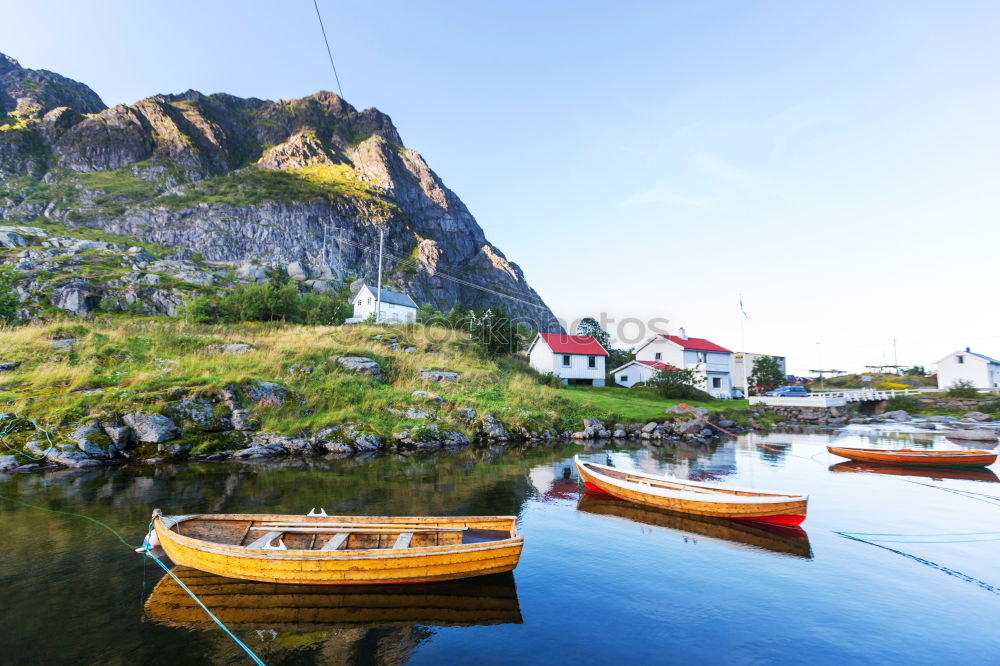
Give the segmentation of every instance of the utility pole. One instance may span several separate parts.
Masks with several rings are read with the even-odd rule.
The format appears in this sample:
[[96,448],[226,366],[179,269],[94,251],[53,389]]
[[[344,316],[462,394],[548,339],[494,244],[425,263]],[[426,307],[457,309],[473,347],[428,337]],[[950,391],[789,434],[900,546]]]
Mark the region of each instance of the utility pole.
[[896,370],[897,374],[899,374],[898,354],[897,351],[896,339],[894,336],[893,341],[894,359],[894,363]]
[[383,248],[384,234],[384,230],[380,228],[379,243],[378,270],[377,299],[377,305],[375,322],[379,323],[381,319],[381,300],[382,278]]

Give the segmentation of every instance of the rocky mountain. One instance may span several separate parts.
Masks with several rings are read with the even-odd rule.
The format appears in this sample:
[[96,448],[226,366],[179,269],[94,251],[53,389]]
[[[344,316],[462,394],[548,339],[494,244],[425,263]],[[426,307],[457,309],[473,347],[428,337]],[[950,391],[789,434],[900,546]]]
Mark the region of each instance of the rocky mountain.
[[469,210],[414,150],[405,147],[390,118],[374,108],[358,111],[332,92],[320,92],[301,99],[272,101],[190,91],[177,95],[157,95],[133,104],[107,107],[89,87],[49,71],[24,69],[15,60],[0,54],[0,222],[7,225],[85,227],[171,248],[170,261],[191,259],[238,267],[237,275],[254,279],[268,266],[290,267],[294,278],[324,289],[348,280],[375,279],[379,231],[385,234],[386,282],[444,311],[458,302],[470,307],[500,306],[546,330],[557,325],[551,311],[526,281],[520,268],[489,242]]

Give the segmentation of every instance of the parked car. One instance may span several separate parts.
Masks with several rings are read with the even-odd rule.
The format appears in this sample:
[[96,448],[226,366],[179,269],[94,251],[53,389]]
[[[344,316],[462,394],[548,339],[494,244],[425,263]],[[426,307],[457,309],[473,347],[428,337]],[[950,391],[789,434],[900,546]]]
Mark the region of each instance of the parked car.
[[809,393],[804,386],[796,385],[794,386],[781,386],[765,393],[764,396],[800,397],[805,397],[809,395]]
[[732,388],[730,392],[730,399],[739,400],[744,399],[744,393],[742,389],[736,388]]

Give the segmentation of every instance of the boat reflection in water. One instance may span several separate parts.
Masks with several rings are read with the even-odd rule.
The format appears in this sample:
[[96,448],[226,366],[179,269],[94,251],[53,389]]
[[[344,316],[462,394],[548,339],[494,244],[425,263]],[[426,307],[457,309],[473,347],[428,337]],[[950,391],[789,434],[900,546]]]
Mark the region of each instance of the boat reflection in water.
[[[231,628],[264,629],[285,632],[317,631],[359,625],[391,626],[395,625],[464,626],[523,623],[512,573],[497,574],[456,581],[425,584],[391,585],[321,586],[263,583],[223,577],[178,565],[172,571],[224,623]],[[148,619],[165,625],[194,629],[210,629],[217,626],[171,576],[164,575],[154,588],[145,604],[145,614]]]
[[660,527],[700,538],[713,540],[729,545],[765,550],[780,554],[811,559],[812,553],[807,533],[800,527],[740,521],[678,513],[640,505],[607,496],[586,492],[580,495],[577,509],[586,513],[617,517],[646,525]]
[[870,463],[848,461],[832,465],[828,469],[832,472],[856,472],[891,475],[921,477],[939,480],[947,479],[976,481],[993,483],[1000,482],[1000,478],[991,470],[987,468],[923,468],[911,466]]

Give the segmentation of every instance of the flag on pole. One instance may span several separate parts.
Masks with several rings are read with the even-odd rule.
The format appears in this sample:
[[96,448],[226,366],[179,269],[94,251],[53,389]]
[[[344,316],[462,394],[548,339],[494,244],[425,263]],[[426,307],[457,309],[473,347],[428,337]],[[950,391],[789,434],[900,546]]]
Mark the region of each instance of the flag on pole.
[[740,295],[739,300],[740,308],[742,313],[744,317],[748,320],[749,318],[745,310],[742,299],[742,295]]

